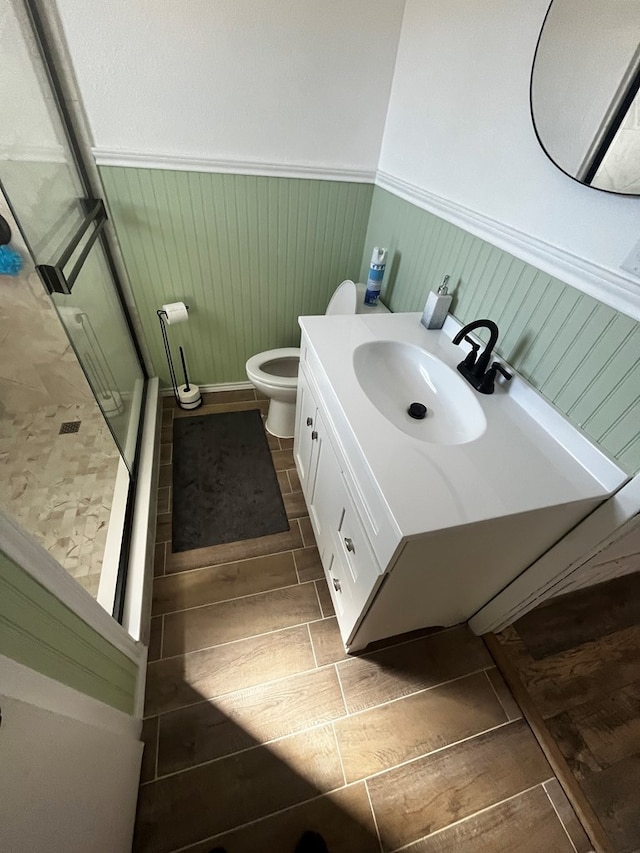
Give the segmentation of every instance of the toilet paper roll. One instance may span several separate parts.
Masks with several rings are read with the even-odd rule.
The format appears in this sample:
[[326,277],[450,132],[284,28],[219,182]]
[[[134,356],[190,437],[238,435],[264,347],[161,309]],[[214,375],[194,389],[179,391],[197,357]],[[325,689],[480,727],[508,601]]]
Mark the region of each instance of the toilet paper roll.
[[175,324],[188,321],[188,309],[184,302],[175,302],[173,303],[165,304],[161,307],[166,313],[166,320],[167,324]]

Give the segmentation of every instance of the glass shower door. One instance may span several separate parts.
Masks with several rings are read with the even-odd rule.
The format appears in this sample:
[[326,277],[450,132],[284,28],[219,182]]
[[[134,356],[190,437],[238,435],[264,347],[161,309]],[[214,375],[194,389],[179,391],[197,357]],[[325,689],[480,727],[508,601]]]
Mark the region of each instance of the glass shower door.
[[[0,89],[0,185],[24,241],[25,270],[12,281],[0,275],[0,287],[4,291],[0,320],[0,333],[4,328],[0,421],[1,470],[8,482],[2,503],[106,609],[113,609],[116,586],[122,588],[122,541],[130,499],[145,376],[117,286],[107,244],[103,241],[104,209],[101,200],[93,198],[72,144],[71,130],[65,122],[28,11],[16,0],[0,22],[0,53],[4,59],[3,85]],[[33,271],[34,263],[50,295],[46,296]],[[15,246],[20,249],[20,234],[15,234]],[[24,382],[14,381],[17,375],[28,377]]]

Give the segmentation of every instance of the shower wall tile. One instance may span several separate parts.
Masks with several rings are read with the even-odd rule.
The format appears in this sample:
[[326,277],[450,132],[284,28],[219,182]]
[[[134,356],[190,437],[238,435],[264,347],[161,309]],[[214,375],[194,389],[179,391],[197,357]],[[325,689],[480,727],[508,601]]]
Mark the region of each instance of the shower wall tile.
[[640,470],[640,324],[626,316],[457,227],[381,189],[375,187],[359,276],[366,276],[372,245],[383,245],[390,250],[383,296],[394,311],[421,311],[429,291],[438,287],[446,273],[450,275],[454,295],[451,311],[462,323],[486,316],[497,322],[500,332],[497,352],[508,361],[552,404],[631,474]]
[[2,345],[2,358],[0,362],[0,419],[28,413],[37,413],[43,406],[83,404],[93,400],[90,389],[53,306],[33,268],[28,265],[18,277],[0,276],[0,341]]
[[185,346],[192,380],[201,384],[246,381],[244,364],[250,355],[273,347],[298,346],[300,334],[297,319],[299,315],[323,313],[338,282],[358,275],[373,190],[372,185],[329,181],[233,175],[103,166],[100,171],[154,364],[164,383],[169,381],[156,311],[164,302],[185,301],[190,307],[190,323],[168,328],[172,347]]

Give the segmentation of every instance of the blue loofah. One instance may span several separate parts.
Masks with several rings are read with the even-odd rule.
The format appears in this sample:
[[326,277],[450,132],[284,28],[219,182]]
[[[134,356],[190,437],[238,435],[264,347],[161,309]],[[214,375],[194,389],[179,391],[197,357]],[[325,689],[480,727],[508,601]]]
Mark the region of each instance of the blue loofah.
[[17,276],[23,268],[23,262],[19,253],[6,244],[0,247],[0,275]]

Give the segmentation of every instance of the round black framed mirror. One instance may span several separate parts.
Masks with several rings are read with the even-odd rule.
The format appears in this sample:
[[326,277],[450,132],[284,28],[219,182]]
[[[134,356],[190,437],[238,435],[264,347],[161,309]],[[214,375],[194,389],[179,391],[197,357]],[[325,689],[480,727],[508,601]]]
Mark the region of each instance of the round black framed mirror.
[[620,194],[640,195],[640,0],[552,0],[543,24],[536,49],[531,76],[530,97],[531,111],[536,135],[547,156],[565,173],[579,182],[597,189]]

